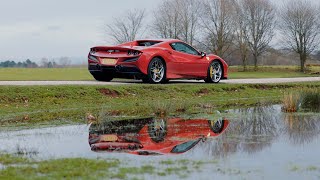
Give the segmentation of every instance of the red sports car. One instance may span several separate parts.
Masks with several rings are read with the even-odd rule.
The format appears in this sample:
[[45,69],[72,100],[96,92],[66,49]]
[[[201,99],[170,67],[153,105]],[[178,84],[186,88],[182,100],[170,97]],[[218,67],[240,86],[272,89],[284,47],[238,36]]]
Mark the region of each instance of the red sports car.
[[181,118],[159,119],[148,118],[144,119],[127,120],[117,121],[108,121],[104,123],[96,124],[91,124],[89,131],[89,144],[92,151],[121,152],[139,155],[150,155],[179,154],[184,153],[196,146],[200,141],[204,141],[208,138],[216,137],[220,135],[225,131],[229,124],[228,120],[220,118],[216,120],[196,119],[186,120]]
[[139,40],[126,43],[115,46],[100,46],[91,48],[88,58],[88,67],[90,72],[97,81],[110,81],[114,78],[142,79],[145,83],[165,83],[172,79],[191,79],[204,80],[208,83],[217,83],[222,79],[227,79],[228,75],[228,65],[223,59],[215,55],[207,55],[203,52],[200,52],[191,46],[179,40],[173,39],[165,39],[161,40]]

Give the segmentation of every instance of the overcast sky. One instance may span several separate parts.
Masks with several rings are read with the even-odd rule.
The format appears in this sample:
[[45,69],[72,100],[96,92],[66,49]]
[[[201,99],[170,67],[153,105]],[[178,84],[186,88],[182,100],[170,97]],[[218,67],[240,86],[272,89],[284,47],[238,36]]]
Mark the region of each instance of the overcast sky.
[[[129,9],[142,8],[146,8],[150,14],[162,0],[0,0],[0,61],[9,60],[24,60],[28,58],[35,59],[39,59],[43,57],[51,58],[64,56],[75,57],[82,57],[85,59],[90,47],[97,45],[106,45],[107,38],[104,26],[112,21],[112,17],[123,14]],[[280,2],[276,0],[271,1]],[[320,0],[313,0],[316,2]]]
[[86,57],[90,47],[97,45],[105,45],[107,40],[104,30],[104,25],[113,20],[112,17],[124,13],[129,9],[141,8],[152,9],[162,0],[0,0],[0,61],[9,59],[16,60],[25,60],[26,58],[57,57],[63,56],[82,57]]

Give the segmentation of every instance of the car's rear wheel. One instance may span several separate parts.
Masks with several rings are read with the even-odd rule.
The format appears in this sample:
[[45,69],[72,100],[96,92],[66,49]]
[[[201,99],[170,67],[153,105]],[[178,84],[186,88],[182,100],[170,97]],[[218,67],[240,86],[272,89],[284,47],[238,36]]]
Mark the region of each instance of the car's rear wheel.
[[222,77],[223,72],[223,68],[220,62],[216,60],[214,61],[210,64],[210,65],[208,69],[207,76],[207,78],[205,80],[206,83],[219,83]]
[[221,118],[220,118],[216,120],[209,120],[209,125],[211,130],[215,133],[221,133],[224,127],[224,120]]
[[100,74],[92,74],[92,75],[97,81],[110,82],[112,79],[113,81],[113,76],[111,75],[105,75],[98,73]]
[[165,83],[166,81],[166,66],[163,60],[159,58],[153,58],[149,64],[148,69],[148,74],[146,78],[146,79],[143,80],[143,82],[146,82],[154,84]]

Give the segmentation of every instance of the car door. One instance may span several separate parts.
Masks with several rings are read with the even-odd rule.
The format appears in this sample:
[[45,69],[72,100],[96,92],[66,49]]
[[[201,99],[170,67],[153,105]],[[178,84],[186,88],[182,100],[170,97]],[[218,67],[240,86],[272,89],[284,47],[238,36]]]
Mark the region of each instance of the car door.
[[175,42],[170,44],[170,45],[174,51],[173,51],[172,55],[175,60],[175,66],[177,71],[176,73],[181,75],[185,77],[195,77],[203,75],[203,72],[207,72],[206,67],[207,62],[204,61],[204,58],[202,58],[200,53],[188,44],[181,42]]

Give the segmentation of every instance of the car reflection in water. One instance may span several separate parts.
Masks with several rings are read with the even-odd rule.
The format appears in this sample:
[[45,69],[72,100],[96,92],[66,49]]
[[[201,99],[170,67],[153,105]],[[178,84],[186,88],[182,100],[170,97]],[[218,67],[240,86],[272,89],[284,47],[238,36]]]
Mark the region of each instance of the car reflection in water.
[[145,119],[124,120],[118,121],[111,121],[98,124],[91,124],[89,132],[89,144],[92,151],[122,152],[139,155],[153,155],[176,154],[184,153],[196,146],[200,141],[204,141],[208,138],[218,136],[224,132],[229,125],[229,121],[221,118],[217,120],[195,119],[170,118],[166,119],[145,118]]

